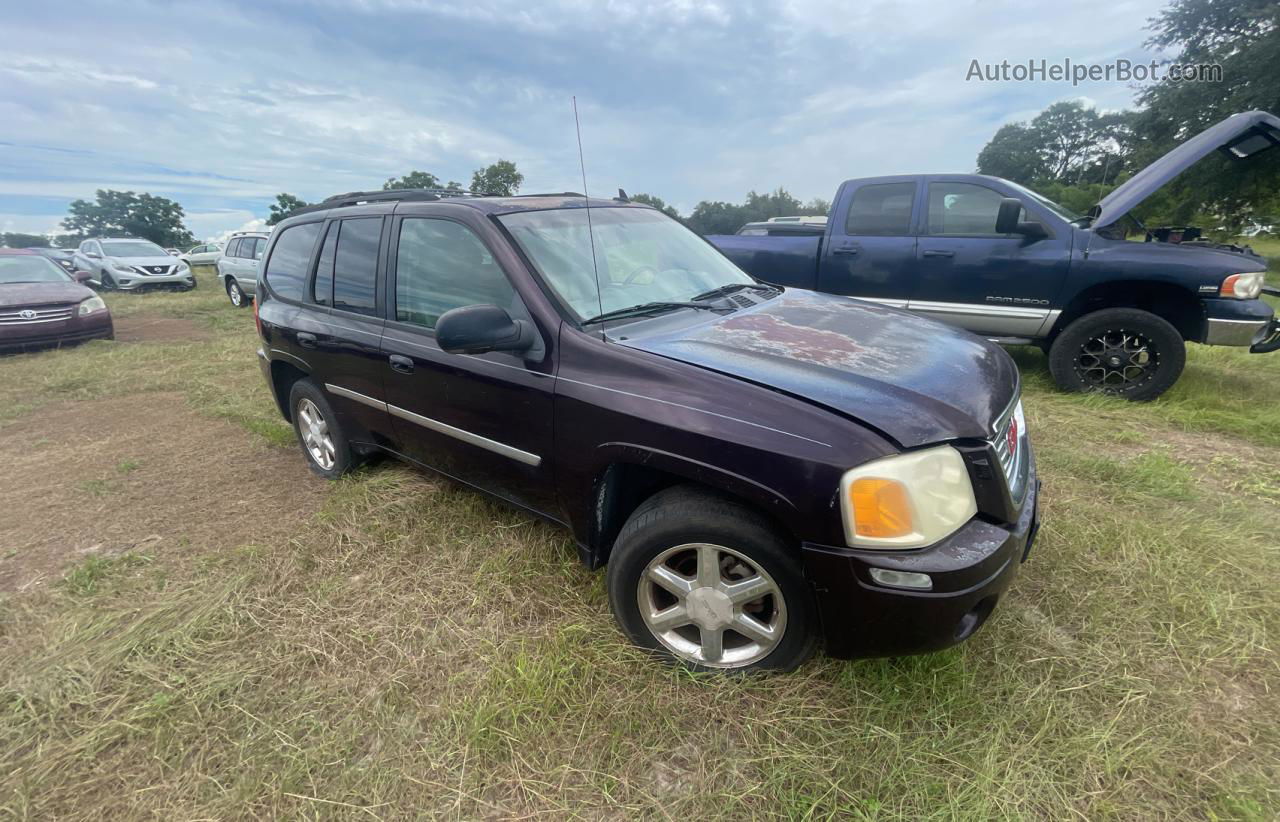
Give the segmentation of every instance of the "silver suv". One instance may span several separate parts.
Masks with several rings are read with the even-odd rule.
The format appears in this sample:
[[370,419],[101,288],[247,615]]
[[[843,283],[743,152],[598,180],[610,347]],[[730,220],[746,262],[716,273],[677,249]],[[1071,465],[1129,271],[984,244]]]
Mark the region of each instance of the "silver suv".
[[259,261],[267,244],[268,234],[261,232],[236,232],[228,241],[222,255],[218,258],[216,263],[218,276],[232,304],[238,308],[248,305],[255,292]]
[[163,287],[189,290],[196,287],[196,280],[187,263],[176,259],[159,246],[147,240],[130,238],[96,238],[82,241],[73,258],[74,270],[89,271],[89,282],[103,290],[121,290],[130,291],[148,288]]

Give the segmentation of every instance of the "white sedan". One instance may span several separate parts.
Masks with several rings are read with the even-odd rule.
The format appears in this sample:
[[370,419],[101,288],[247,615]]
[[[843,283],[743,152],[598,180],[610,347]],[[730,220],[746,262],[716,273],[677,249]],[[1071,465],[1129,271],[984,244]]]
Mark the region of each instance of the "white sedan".
[[189,266],[213,266],[222,254],[222,247],[214,242],[209,244],[199,245],[192,248],[180,255],[180,259],[186,261]]

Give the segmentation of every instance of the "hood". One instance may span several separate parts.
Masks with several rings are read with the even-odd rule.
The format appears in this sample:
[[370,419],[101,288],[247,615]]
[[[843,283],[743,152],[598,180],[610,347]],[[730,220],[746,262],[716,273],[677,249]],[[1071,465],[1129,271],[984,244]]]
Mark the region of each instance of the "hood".
[[1220,150],[1235,161],[1250,158],[1280,143],[1280,118],[1263,111],[1251,111],[1231,116],[1186,141],[1140,171],[1101,200],[1088,214],[1093,218],[1090,227],[1096,230],[1114,223],[1178,175],[1215,150]]
[[20,283],[0,284],[0,308],[11,308],[32,305],[67,303],[77,303],[94,295],[93,291],[79,283],[69,282],[51,282],[47,283]]
[[751,308],[683,329],[620,340],[619,344],[689,363],[801,397],[874,427],[905,448],[960,438],[991,438],[993,425],[1017,393],[1019,377],[1014,361],[999,347],[970,334],[906,312],[852,299],[789,288],[784,294]]

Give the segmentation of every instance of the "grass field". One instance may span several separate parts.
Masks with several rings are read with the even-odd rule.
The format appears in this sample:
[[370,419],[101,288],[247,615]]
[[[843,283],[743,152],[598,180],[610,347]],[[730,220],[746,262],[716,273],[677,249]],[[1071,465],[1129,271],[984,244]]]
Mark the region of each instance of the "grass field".
[[[1280,815],[1280,600],[1277,516],[1280,512],[1280,357],[1192,346],[1184,379],[1164,399],[1144,406],[1053,392],[1039,351],[1014,352],[1026,376],[1026,408],[1046,487],[1043,536],[993,620],[968,643],[944,653],[903,659],[841,662],[819,658],[792,675],[716,679],[657,665],[624,644],[608,613],[602,575],[582,570],[566,533],[392,462],[371,466],[337,484],[314,486],[260,379],[250,312],[232,309],[206,280],[194,294],[112,295],[117,318],[183,318],[200,339],[89,344],[78,349],[0,359],[0,428],[60,466],[73,448],[86,508],[108,525],[168,503],[131,494],[158,459],[103,409],[154,407],[150,436],[181,442],[194,433],[178,419],[220,431],[218,447],[195,452],[187,470],[208,499],[144,539],[97,548],[39,584],[0,599],[3,716],[0,720],[0,804],[9,818],[558,818],[1273,819]],[[76,419],[86,419],[75,443],[27,436],[38,420]],[[298,517],[271,540],[235,531],[252,518]],[[235,483],[268,482],[291,505],[239,499]],[[0,545],[0,562],[23,562],[22,546]],[[245,466],[288,465],[265,480]],[[10,471],[0,482],[6,497],[22,481]]]

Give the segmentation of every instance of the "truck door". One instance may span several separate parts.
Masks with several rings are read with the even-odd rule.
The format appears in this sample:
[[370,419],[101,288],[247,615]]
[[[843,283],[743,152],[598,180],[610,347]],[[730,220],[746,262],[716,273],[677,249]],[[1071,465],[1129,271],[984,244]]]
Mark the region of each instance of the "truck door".
[[980,183],[929,179],[917,250],[919,278],[909,304],[911,310],[989,337],[1033,338],[1044,333],[1057,316],[1053,302],[1070,266],[1072,234],[1060,225],[1038,217],[1036,208],[1024,205],[1024,220],[1040,221],[1050,236],[1039,238],[994,233],[1001,198],[1019,195],[1015,192],[1006,193]]
[[914,289],[916,276],[916,239],[912,230],[912,219],[918,198],[918,181],[899,181],[869,182],[843,189],[833,209],[834,220],[823,249],[819,267],[818,290],[830,293],[853,296],[905,308]]

